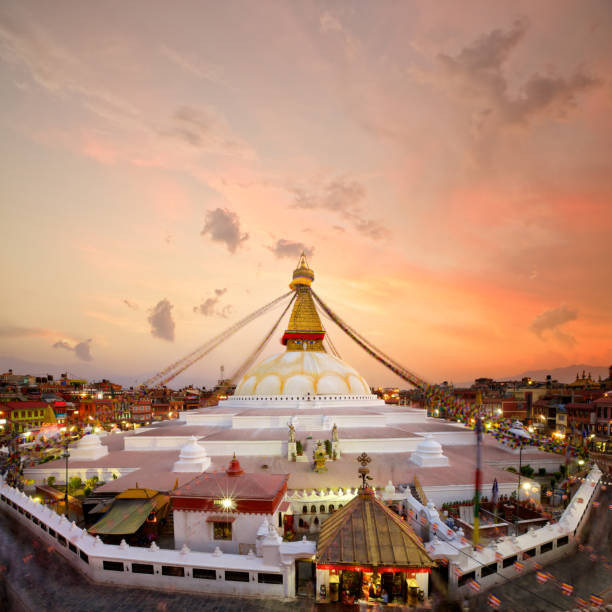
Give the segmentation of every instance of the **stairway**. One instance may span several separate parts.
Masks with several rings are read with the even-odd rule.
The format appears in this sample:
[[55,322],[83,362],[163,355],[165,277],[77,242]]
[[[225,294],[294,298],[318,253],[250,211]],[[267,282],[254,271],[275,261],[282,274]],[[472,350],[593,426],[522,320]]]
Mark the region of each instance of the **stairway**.
[[423,503],[420,496],[414,483],[410,483],[412,484],[409,484],[411,495],[421,503]]

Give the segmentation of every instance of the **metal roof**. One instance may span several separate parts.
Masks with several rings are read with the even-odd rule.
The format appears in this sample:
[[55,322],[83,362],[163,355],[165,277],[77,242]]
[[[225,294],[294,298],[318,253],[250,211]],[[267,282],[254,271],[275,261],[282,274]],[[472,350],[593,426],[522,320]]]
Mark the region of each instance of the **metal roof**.
[[345,506],[337,511],[323,523],[317,547],[316,560],[317,564],[352,564],[378,567],[385,566],[420,568],[428,568],[435,565],[409,525],[377,499],[371,489],[359,489],[359,494]]

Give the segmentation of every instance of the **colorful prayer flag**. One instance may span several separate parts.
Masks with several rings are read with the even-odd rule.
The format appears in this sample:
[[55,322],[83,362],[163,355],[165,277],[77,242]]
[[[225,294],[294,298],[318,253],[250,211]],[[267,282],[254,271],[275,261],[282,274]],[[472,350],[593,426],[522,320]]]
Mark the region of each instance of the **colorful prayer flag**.
[[523,571],[524,567],[524,564],[518,561],[516,561],[515,563],[514,561],[514,566],[515,570],[519,572]]
[[478,592],[481,590],[481,586],[477,581],[473,580],[471,580],[469,584],[470,588],[475,592],[477,593]]
[[566,583],[562,583],[561,586],[561,590],[563,595],[570,596],[572,595],[574,588],[573,586]]
[[538,571],[536,574],[536,580],[541,584],[543,584],[547,582],[548,581],[548,577],[545,573]]
[[594,606],[601,606],[603,603],[603,598],[600,597],[594,594],[591,594],[590,599],[591,604]]
[[498,609],[499,608],[501,604],[501,600],[491,593],[492,594],[489,594],[487,602],[490,607],[494,609]]

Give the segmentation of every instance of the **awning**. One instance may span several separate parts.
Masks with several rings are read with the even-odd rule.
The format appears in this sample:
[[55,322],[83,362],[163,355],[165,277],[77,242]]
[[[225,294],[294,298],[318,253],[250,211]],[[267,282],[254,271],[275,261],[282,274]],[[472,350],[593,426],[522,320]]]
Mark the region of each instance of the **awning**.
[[212,522],[227,523],[231,523],[235,521],[236,517],[232,516],[222,515],[218,516],[211,516],[207,517],[206,522],[208,523]]
[[168,503],[170,497],[162,495],[158,495],[151,499],[116,499],[111,508],[99,521],[89,528],[88,532],[93,535],[101,534],[112,535],[128,535],[137,531],[145,521],[152,511],[163,506]]

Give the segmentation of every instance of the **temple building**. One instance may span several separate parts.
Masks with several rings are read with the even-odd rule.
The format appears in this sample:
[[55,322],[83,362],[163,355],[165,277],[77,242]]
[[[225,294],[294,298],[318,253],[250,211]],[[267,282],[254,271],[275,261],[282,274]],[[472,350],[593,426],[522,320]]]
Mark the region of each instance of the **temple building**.
[[[97,478],[105,483],[94,491],[98,499],[111,498],[133,488],[150,489],[171,497],[169,520],[174,526],[174,545],[208,553],[217,549],[225,553],[261,554],[258,543],[265,534],[266,546],[276,546],[275,537],[295,540],[327,534],[335,543],[342,541],[339,530],[332,538],[328,531],[347,517],[346,529],[353,529],[355,517],[372,512],[386,523],[387,537],[381,532],[378,537],[402,538],[404,553],[392,546],[389,557],[368,561],[372,542],[349,565],[375,569],[385,582],[382,566],[395,568],[403,597],[407,580],[416,580],[417,588],[425,590],[420,574],[429,567],[417,544],[383,506],[392,506],[401,517],[416,507],[421,516],[432,516],[443,503],[473,499],[474,485],[475,434],[462,425],[428,417],[424,409],[387,403],[372,393],[365,379],[352,367],[326,349],[326,333],[313,300],[314,273],[302,255],[289,285],[295,294],[289,322],[281,340],[282,351],[251,367],[238,383],[235,394],[216,406],[181,412],[180,419],[94,439],[83,438],[68,462],[68,477]],[[489,496],[496,479],[500,497],[517,491],[517,475],[506,470],[519,464],[519,452],[486,436],[482,446],[482,496]],[[65,462],[57,459],[25,470],[25,478],[37,486],[52,476],[58,484],[65,481]],[[522,462],[553,472],[558,469],[559,457],[530,447],[523,449]],[[372,457],[371,484],[361,493],[354,484],[355,458],[364,451]],[[297,559],[296,571],[298,590],[314,583],[313,559]],[[342,565],[344,557],[335,555],[332,543],[317,559],[317,565]],[[539,501],[539,483],[523,478],[520,497]],[[334,581],[325,579],[327,596]]]

